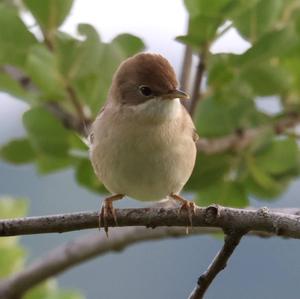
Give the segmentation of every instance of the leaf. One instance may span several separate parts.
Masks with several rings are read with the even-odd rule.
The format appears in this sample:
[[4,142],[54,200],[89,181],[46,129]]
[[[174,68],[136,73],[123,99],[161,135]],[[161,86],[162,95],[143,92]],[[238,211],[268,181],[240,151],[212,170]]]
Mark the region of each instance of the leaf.
[[213,16],[217,15],[224,14],[224,13],[228,7],[229,8],[234,1],[230,0],[213,0],[215,1],[207,0],[185,0],[184,2],[187,9],[191,18],[201,14],[204,15],[208,15]]
[[29,290],[24,297],[24,299],[84,299],[84,298],[78,291],[68,290],[64,290],[58,289],[56,281],[52,279],[48,279],[47,281],[40,284],[34,288]]
[[68,156],[60,157],[55,157],[51,155],[39,155],[36,160],[39,173],[43,174],[47,174],[58,171],[71,166],[75,163],[74,159]]
[[26,215],[28,207],[28,202],[24,199],[18,198],[4,197],[0,197],[0,219],[21,217]]
[[276,22],[280,16],[283,6],[284,0],[260,0],[258,1],[253,1],[251,6],[251,1],[247,9],[243,10],[242,13],[233,15],[233,21],[235,26],[243,36],[247,38],[252,42],[254,42],[258,39],[265,33],[272,30],[275,26]]
[[296,42],[293,30],[292,31],[290,27],[286,27],[281,29],[277,29],[264,35],[250,48],[243,55],[239,56],[238,62],[239,60],[240,65],[245,64],[250,64],[254,62],[257,64],[264,62],[269,59],[269,60],[274,56],[278,56],[282,55],[289,50],[294,47]]
[[112,77],[117,68],[122,61],[128,57],[142,50],[144,46],[143,42],[138,38],[129,34],[123,34],[116,37],[111,43],[105,44],[101,44],[101,48],[98,52],[98,58],[90,61],[92,68],[82,76],[80,76],[73,82],[73,86],[79,96],[89,107],[94,116],[95,116],[106,99],[110,85],[111,85]]
[[61,100],[65,98],[64,87],[64,80],[59,71],[57,66],[57,62],[55,56],[47,49],[43,45],[39,45],[32,47],[29,53],[28,58],[26,65],[26,69],[32,80],[41,90],[43,94],[44,99],[49,100]]
[[268,199],[274,199],[282,193],[286,187],[286,182],[278,181],[264,170],[261,167],[253,157],[247,157],[247,164],[249,171],[249,176],[246,180],[246,184],[248,191],[259,198]]
[[41,0],[43,1],[37,0],[23,0],[24,3],[44,31],[45,30],[50,31],[60,26],[68,15],[71,9],[73,4],[73,0]]
[[27,53],[32,45],[36,44],[36,40],[32,33],[28,30],[18,15],[16,10],[10,8],[3,4],[0,4],[0,27],[3,30],[0,30],[0,64],[8,64],[16,66],[23,68],[26,60]]
[[0,148],[0,157],[4,160],[11,163],[18,164],[27,163],[32,162],[35,158],[35,153],[31,146],[31,145],[28,140],[29,139],[17,139],[11,141],[5,145]]
[[145,47],[144,43],[141,39],[136,36],[129,34],[120,34],[113,39],[111,43],[111,46],[117,48],[121,52],[122,52],[123,57],[126,58],[131,56],[139,52],[143,51]]
[[91,25],[85,24],[78,24],[78,31],[84,38],[84,40],[78,40],[66,34],[61,32],[57,35],[56,44],[56,52],[59,66],[60,70],[64,76],[67,81],[72,81],[96,72],[97,72],[100,67],[99,65],[101,54],[102,49],[103,51],[103,45],[97,32]]
[[1,264],[0,271],[0,278],[3,278],[8,276],[14,272],[15,272],[21,269],[23,265],[24,255],[25,257],[25,250],[22,248],[16,246],[12,246],[9,248],[0,248],[0,266]]
[[212,184],[215,184],[215,182],[221,180],[228,171],[230,166],[232,157],[230,154],[226,154],[206,155],[200,152],[197,157],[196,163],[191,177],[185,186],[185,189],[189,191],[191,190],[195,191],[207,187]]
[[268,173],[274,175],[279,175],[283,173],[287,172],[292,169],[299,167],[299,151],[298,146],[295,140],[291,138],[284,139],[274,140],[266,147],[257,154],[256,159],[257,163],[260,167],[262,169]]
[[207,188],[203,188],[198,194],[198,198],[196,203],[201,206],[205,206],[209,205],[213,203],[233,207],[246,207],[249,203],[246,192],[244,186],[240,183],[232,181],[225,181],[221,180],[220,182],[216,181],[215,184],[211,185]]
[[223,95],[218,95],[212,96],[200,102],[199,109],[196,121],[197,130],[200,136],[207,137],[216,137],[228,134],[233,133],[238,129],[252,127],[261,121],[260,115],[256,109],[252,99],[244,98],[239,98],[232,94],[232,99],[226,99],[227,96],[225,92]]
[[239,79],[244,81],[251,86],[254,95],[265,96],[271,95],[282,94],[288,91],[291,85],[292,81],[291,75],[283,69],[278,66],[276,66],[269,64],[254,64],[247,68],[242,69],[240,75]]
[[75,172],[76,180],[80,186],[81,185],[95,192],[102,192],[105,190],[103,186],[99,181],[99,180],[96,176],[92,167],[90,160],[86,159],[82,159],[79,163],[76,169],[76,174]]
[[[188,28],[188,34],[184,36],[180,36],[176,37],[176,40],[188,45],[192,47],[199,52],[199,48],[200,48],[214,39],[216,35],[218,27],[223,23],[223,19],[213,16],[202,15],[198,15],[190,20]],[[198,29],[201,28],[201,30]]]
[[33,146],[37,151],[56,158],[62,158],[66,157],[69,147],[69,134],[68,130],[64,128],[60,122],[49,112],[43,108],[39,107],[36,107],[24,113],[23,118],[23,122],[26,129],[28,133],[29,138]]
[[6,92],[7,93],[19,99],[29,103],[32,104],[35,100],[35,96],[29,92],[24,89],[19,82],[7,74],[3,73],[0,72],[0,91]]

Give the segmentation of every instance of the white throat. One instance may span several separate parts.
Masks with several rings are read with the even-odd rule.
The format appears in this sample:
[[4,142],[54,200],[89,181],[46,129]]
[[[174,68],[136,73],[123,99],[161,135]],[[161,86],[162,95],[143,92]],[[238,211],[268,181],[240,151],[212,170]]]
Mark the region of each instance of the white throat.
[[139,115],[145,118],[149,118],[157,120],[168,120],[176,118],[180,114],[181,110],[181,104],[179,99],[177,98],[172,100],[157,98],[153,98],[141,104],[137,105],[134,108],[135,113],[136,111],[136,115]]

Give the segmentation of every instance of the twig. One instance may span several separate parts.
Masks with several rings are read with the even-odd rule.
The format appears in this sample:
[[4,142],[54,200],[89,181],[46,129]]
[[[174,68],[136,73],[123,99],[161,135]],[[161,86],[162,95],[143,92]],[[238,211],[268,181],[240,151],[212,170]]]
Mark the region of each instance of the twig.
[[265,132],[269,130],[279,135],[285,133],[285,131],[296,126],[300,121],[300,117],[298,113],[288,113],[287,115],[277,122],[270,125],[265,125],[260,127],[248,129],[224,136],[225,137],[211,138],[209,139],[201,137],[197,140],[197,148],[199,152],[203,152],[207,154],[214,154],[223,152],[229,150],[241,150],[245,148],[251,144],[256,138]]
[[189,112],[193,117],[195,112],[195,111],[202,94],[200,90],[201,90],[202,81],[203,79],[206,66],[206,58],[208,49],[207,46],[204,46],[199,54],[199,60],[198,65],[197,67],[194,81],[193,86],[192,94],[189,108]]
[[56,102],[48,101],[45,105],[48,110],[52,112],[57,119],[61,121],[64,126],[69,129],[73,130],[81,135],[85,137],[87,137],[88,133],[88,129],[91,125],[92,121],[91,119],[85,118],[84,122],[83,122],[72,114],[65,110],[60,104]]
[[89,121],[86,117],[84,112],[83,107],[78,98],[75,91],[72,87],[68,85],[66,88],[69,99],[74,107],[78,117],[78,121],[83,125],[81,126],[85,129],[85,133],[84,136],[88,135],[87,129],[87,125]]
[[180,78],[180,88],[185,91],[188,91],[189,87],[189,83],[191,71],[192,61],[192,50],[190,46],[186,46],[185,49],[183,61],[182,66],[182,70]]
[[188,299],[202,299],[205,293],[212,282],[217,275],[225,268],[230,257],[233,253],[235,249],[238,245],[244,233],[236,232],[232,232],[226,235],[225,234],[224,244],[221,250],[217,254],[208,268],[198,279],[197,284],[195,288],[190,295]]
[[[114,251],[121,251],[126,247],[134,244],[138,242],[156,240],[167,238],[187,237],[185,228],[180,228],[176,227],[170,228],[167,227],[154,229],[155,230],[138,227],[130,227],[132,228],[115,229],[111,229],[109,239],[104,234],[96,233],[83,237],[78,238],[70,242],[51,251],[45,256],[41,258],[18,273],[0,282],[0,299],[12,299],[19,298],[27,291],[43,281],[64,271],[96,256],[105,254]],[[209,229],[204,229],[191,228],[189,236],[197,234],[208,233],[213,231]]]
[[[233,228],[240,231],[255,231],[261,233],[265,233],[298,239],[300,236],[300,222],[299,209],[295,209],[294,214],[284,212],[261,209],[241,209],[229,208],[218,206],[215,208],[211,207],[205,208],[197,207],[192,220],[194,227],[216,227],[224,229]],[[0,220],[0,236],[11,236],[29,234],[58,233],[93,228],[98,228],[98,213],[94,212],[81,212],[75,213],[37,217],[32,217]],[[189,225],[189,219],[185,213],[178,214],[178,209],[150,208],[140,208],[136,209],[115,209],[119,227],[130,226],[143,226],[147,227],[170,226],[181,226],[185,227]],[[109,226],[115,226],[114,218],[108,217],[107,221]],[[212,209],[217,212],[211,213]]]

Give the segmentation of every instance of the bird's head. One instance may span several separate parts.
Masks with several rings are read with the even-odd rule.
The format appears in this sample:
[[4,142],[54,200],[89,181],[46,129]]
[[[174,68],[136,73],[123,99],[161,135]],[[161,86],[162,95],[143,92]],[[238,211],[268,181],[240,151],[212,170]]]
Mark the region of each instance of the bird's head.
[[134,105],[138,105],[154,99],[162,101],[177,99],[188,99],[188,95],[184,92],[177,89],[178,84],[174,70],[166,58],[158,54],[140,53],[124,61],[117,70],[114,76],[110,92],[110,99],[121,104]]

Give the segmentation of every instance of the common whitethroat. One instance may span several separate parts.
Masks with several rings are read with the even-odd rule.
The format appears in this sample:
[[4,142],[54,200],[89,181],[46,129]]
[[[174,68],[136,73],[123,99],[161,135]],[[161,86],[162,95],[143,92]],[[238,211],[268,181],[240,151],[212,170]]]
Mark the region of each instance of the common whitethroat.
[[122,199],[125,195],[141,201],[155,201],[170,197],[180,202],[182,208],[187,210],[190,223],[195,206],[193,202],[188,201],[182,198],[179,193],[190,177],[194,167],[196,156],[196,143],[197,136],[192,119],[180,100],[188,100],[188,95],[184,92],[177,89],[178,84],[174,70],[170,64],[163,56],[156,54],[140,53],[124,61],[119,67],[114,75],[106,103],[92,125],[90,143],[90,155],[92,164],[97,176],[112,195],[104,199],[99,217],[100,224],[108,233],[107,218],[110,213],[117,224],[117,220],[112,201]]

